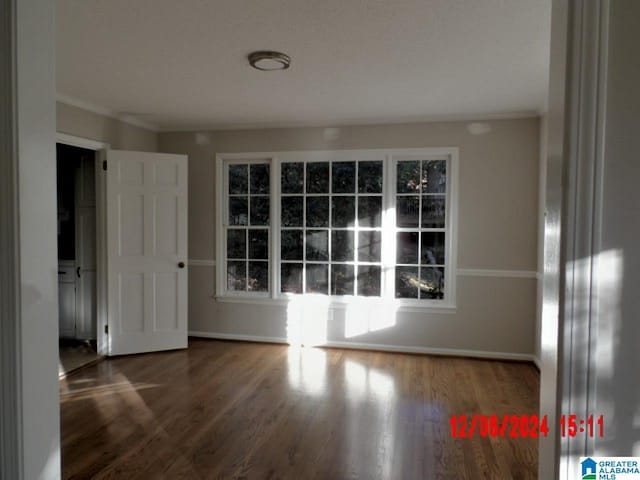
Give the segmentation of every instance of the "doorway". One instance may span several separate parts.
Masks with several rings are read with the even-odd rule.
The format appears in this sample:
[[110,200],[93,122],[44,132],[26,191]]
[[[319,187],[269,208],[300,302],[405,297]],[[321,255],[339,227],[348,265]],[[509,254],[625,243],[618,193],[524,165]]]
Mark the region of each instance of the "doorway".
[[63,376],[79,368],[94,363],[100,359],[97,350],[97,319],[96,296],[97,265],[96,250],[96,177],[95,173],[96,151],[58,142],[56,146],[57,189],[58,282],[59,302],[59,376]]

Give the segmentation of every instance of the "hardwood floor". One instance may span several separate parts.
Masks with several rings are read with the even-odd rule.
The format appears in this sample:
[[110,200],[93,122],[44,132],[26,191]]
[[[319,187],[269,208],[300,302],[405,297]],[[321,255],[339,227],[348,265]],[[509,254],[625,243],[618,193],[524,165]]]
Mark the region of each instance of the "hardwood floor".
[[189,350],[115,358],[84,368],[61,381],[62,450],[63,478],[164,479],[393,479],[535,479],[537,475],[537,439],[495,438],[452,439],[449,424],[451,414],[532,414],[538,412],[538,371],[530,364],[336,349],[290,348],[278,345],[191,339]]

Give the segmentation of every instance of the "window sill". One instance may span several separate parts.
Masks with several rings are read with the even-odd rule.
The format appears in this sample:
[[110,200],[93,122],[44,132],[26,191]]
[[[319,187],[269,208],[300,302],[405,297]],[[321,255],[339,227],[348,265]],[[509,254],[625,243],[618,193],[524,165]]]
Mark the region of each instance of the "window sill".
[[312,305],[319,303],[326,305],[333,310],[345,310],[351,305],[379,305],[390,306],[393,311],[403,313],[455,314],[458,307],[454,304],[437,304],[430,302],[421,303],[420,301],[404,300],[395,300],[388,303],[384,300],[367,298],[341,299],[322,296],[308,296],[298,295],[294,296],[273,298],[264,296],[245,296],[223,295],[214,297],[217,302],[254,305],[286,306],[292,303],[303,302],[308,302]]

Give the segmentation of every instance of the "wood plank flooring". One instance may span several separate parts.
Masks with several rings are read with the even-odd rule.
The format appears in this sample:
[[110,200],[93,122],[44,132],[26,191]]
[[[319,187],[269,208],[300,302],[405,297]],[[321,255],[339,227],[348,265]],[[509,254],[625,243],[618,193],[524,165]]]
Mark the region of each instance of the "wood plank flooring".
[[189,350],[114,358],[80,370],[61,380],[62,451],[63,479],[331,479],[535,479],[537,475],[537,439],[488,438],[452,439],[449,426],[451,414],[532,414],[538,411],[539,372],[530,364],[336,349],[291,348],[280,345],[190,339]]

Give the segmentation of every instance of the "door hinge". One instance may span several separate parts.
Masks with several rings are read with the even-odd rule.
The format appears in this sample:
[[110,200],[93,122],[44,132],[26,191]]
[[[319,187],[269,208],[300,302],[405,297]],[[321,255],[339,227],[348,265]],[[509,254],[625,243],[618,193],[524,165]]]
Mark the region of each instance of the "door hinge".
[[102,167],[104,171],[107,171],[107,160],[103,160]]
[[104,327],[104,333],[108,335],[109,331],[109,327],[110,326],[106,325]]

